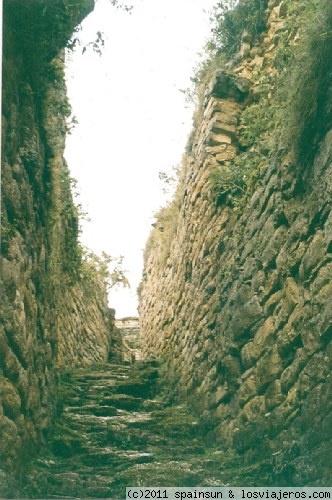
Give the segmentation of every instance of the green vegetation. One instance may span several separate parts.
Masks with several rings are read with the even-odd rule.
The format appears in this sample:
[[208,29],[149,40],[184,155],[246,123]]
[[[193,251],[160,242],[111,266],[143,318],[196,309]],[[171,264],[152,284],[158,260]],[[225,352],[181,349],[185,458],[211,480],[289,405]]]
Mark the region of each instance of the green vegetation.
[[157,256],[157,265],[164,266],[170,254],[171,243],[176,232],[180,210],[183,199],[185,181],[185,177],[187,169],[187,160],[185,155],[181,167],[173,167],[172,174],[168,175],[163,172],[158,173],[160,178],[165,184],[164,192],[168,192],[173,189],[176,182],[175,192],[171,200],[155,214],[156,222],[145,247],[144,258],[145,262],[152,248]]
[[[218,203],[227,203],[235,209],[239,209],[250,194],[259,178],[260,170],[269,157],[271,148],[271,136],[276,125],[276,93],[271,92],[272,88],[278,86],[278,82],[274,82],[272,77],[262,69],[260,73],[256,74],[254,83],[255,89],[241,115],[238,131],[239,151],[234,160],[227,162],[212,169],[210,178],[212,190]],[[205,87],[215,71],[220,69],[236,80],[236,76],[229,66],[230,60],[234,66],[243,40],[250,41],[251,47],[259,43],[266,29],[268,0],[230,0],[226,2],[218,2],[211,13],[211,36],[205,48],[206,57],[196,70],[192,80],[194,87],[186,92],[188,97],[191,101],[202,102]],[[195,119],[196,125],[201,119],[201,111],[199,107]],[[279,58],[282,57],[280,48]]]
[[[50,2],[47,0],[41,0],[37,2],[27,2],[23,3],[19,0],[13,0],[4,4],[4,12],[5,24],[7,21],[7,16],[11,21],[11,28],[18,42],[24,49],[26,59],[30,72],[32,78],[40,83],[40,74],[35,74],[35,71],[44,69],[45,63],[51,60],[58,55],[59,51],[65,47],[72,36],[73,31],[87,14],[92,11],[94,3],[93,0],[76,0],[75,2],[68,0],[57,0]],[[38,46],[38,51],[34,50]]]
[[204,55],[203,60],[196,69],[194,75],[191,79],[195,89],[188,89],[186,92],[189,99],[194,101],[196,92],[199,94],[201,86],[207,81],[215,70],[225,66],[225,64],[235,57],[240,48],[244,31],[252,42],[258,41],[266,29],[267,16],[266,12],[268,0],[228,0],[224,1],[219,1],[213,8],[210,16],[211,28],[211,32],[210,37],[204,49]]
[[153,248],[157,256],[157,261],[160,266],[165,265],[170,253],[171,243],[176,232],[177,222],[180,211],[180,204],[178,198],[174,197],[175,198],[155,214],[157,222],[153,224],[154,228],[150,235],[145,248],[144,256],[144,260],[146,260],[147,256],[152,248]]
[[[75,29],[72,38],[66,43],[66,49],[73,50],[78,47],[82,47],[82,52],[83,54],[90,48],[99,55],[101,55],[103,48],[105,44],[104,33],[98,30],[96,33],[95,39],[82,46],[82,43],[80,39],[79,34],[81,30],[81,25],[78,25]],[[117,0],[109,0],[112,5],[118,9],[122,9],[129,12],[133,9],[133,6],[131,5],[121,3]]]
[[[284,0],[283,28],[274,37],[274,48],[267,65],[262,64],[255,69],[252,75],[250,96],[244,106],[237,131],[238,143],[238,152],[235,158],[211,168],[210,181],[212,192],[217,203],[226,203],[236,210],[242,210],[260,181],[267,164],[283,152],[293,152],[299,166],[310,163],[323,136],[332,124],[332,108],[327,106],[331,99],[332,89],[330,63],[332,56],[332,3],[328,0],[301,0],[292,3]],[[254,51],[252,58],[261,51],[259,44],[267,26],[267,0],[230,0],[226,2],[218,2],[211,15],[211,37],[205,48],[206,58],[196,70],[192,88],[186,92],[188,99],[200,103],[195,119],[196,125],[202,121],[203,97],[207,84],[216,70],[222,70],[231,75],[237,63],[237,56],[244,33]],[[179,186],[173,200],[157,214],[157,221],[147,246],[146,254],[152,247],[159,263],[163,265],[167,262],[173,237],[176,232],[183,187]]]
[[[19,234],[30,241],[30,229],[43,225],[46,229],[50,271],[55,285],[72,286],[86,278],[91,289],[92,277],[107,288],[119,285],[129,286],[122,267],[122,259],[108,256],[97,257],[83,249],[79,241],[81,229],[80,221],[87,218],[82,206],[77,199],[77,183],[71,176],[63,155],[66,135],[75,123],[75,119],[71,118],[71,107],[67,97],[64,74],[64,47],[73,48],[80,28],[79,22],[93,9],[94,0],[39,0],[35,2],[23,2],[19,0],[12,0],[4,3],[4,23],[5,31],[4,92],[6,97],[15,89],[23,112],[20,122],[21,129],[17,133],[21,140],[19,149],[11,161],[16,169],[22,167],[22,175],[27,175],[27,181],[32,188],[23,193],[29,201],[29,213],[23,212],[20,205],[22,199],[17,194],[17,182],[12,177],[12,168],[3,169],[7,177],[2,202],[2,232],[1,251],[3,256],[8,256]],[[9,81],[9,75],[14,74],[13,54],[8,58],[9,51],[13,49],[13,38],[18,55],[23,51],[24,63],[19,62],[20,72],[16,80],[25,82],[16,88],[16,81]],[[96,40],[90,44],[93,49],[98,51],[103,44],[102,33],[98,32]],[[127,10],[132,9],[117,0],[109,0],[113,6]],[[3,112],[7,117],[12,112],[6,98]]]
[[[309,164],[315,154],[320,141],[332,123],[331,110],[326,107],[331,97],[330,69],[327,61],[331,60],[332,52],[332,4],[326,0],[303,0],[295,3],[287,3],[287,15],[284,20],[285,28],[278,35],[278,44],[270,63],[270,71],[264,67],[253,76],[254,94],[242,113],[238,130],[239,152],[235,159],[228,164],[219,166],[212,170],[210,181],[218,202],[227,202],[236,209],[240,209],[252,193],[266,164],[281,150],[293,151],[298,164]],[[224,25],[226,17],[233,12],[235,19],[243,19],[237,24],[242,29],[256,18],[244,15],[250,4],[244,1],[220,18],[220,31]],[[211,67],[221,62],[220,53],[230,55],[237,44],[229,45],[231,38],[225,40],[225,46],[216,50],[213,63],[209,63]],[[300,43],[295,41],[298,35]],[[261,12],[258,7],[257,16]]]
[[253,191],[259,176],[260,169],[263,162],[261,155],[251,152],[238,155],[230,166],[226,165],[219,165],[212,170],[210,176],[210,182],[218,204],[225,203],[229,205],[236,211],[240,209],[247,198]]
[[238,2],[234,0],[219,1],[213,9],[211,17],[212,27],[211,31],[212,36],[207,46],[208,50],[212,52],[223,53],[227,55],[227,57],[234,56],[236,52],[240,49],[242,33],[246,31],[253,41],[257,40],[266,29],[267,16],[266,11],[269,0],[241,0]]
[[307,166],[313,158],[324,135],[332,127],[332,117],[331,100],[332,94],[331,73],[332,47],[332,3],[328,0],[318,0],[305,3],[308,9],[308,21],[304,31],[303,41],[298,48],[290,77],[286,80],[287,92],[287,99],[281,113],[281,117],[283,124],[283,140],[287,148],[292,148],[299,163]]
[[84,247],[83,250],[82,261],[80,269],[80,281],[86,290],[95,290],[95,283],[100,283],[107,291],[118,286],[129,287],[129,282],[126,276],[126,272],[123,268],[123,256],[117,257],[113,257],[104,252],[103,251],[100,257]]

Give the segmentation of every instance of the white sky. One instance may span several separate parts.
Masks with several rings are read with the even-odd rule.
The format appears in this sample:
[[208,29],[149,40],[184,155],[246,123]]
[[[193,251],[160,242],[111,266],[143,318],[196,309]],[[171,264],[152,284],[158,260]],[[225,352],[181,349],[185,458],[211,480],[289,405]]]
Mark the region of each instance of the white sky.
[[179,90],[190,86],[190,76],[209,31],[207,12],[216,0],[136,0],[131,14],[111,6],[109,0],[98,0],[94,11],[83,23],[82,40],[86,43],[94,39],[97,30],[104,32],[106,43],[101,57],[89,50],[82,56],[82,48],[69,55],[67,61],[67,85],[73,112],[79,123],[67,140],[66,156],[73,177],[78,179],[80,198],[92,222],[84,224],[82,242],[96,253],[104,251],[114,256],[125,255],[124,265],[132,288],[112,291],[110,295],[110,306],[115,308],[117,318],[137,314],[136,290],[141,278],[143,261],[142,256],[146,240],[150,232],[154,212],[164,204],[164,198],[158,176],[158,171],[167,171],[174,165],[180,162],[191,126],[192,110],[186,106],[184,96]]

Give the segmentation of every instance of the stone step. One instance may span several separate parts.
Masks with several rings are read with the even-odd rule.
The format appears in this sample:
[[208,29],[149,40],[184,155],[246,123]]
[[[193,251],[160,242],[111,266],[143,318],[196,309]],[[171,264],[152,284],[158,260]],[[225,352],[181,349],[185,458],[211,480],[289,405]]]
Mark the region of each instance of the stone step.
[[[108,365],[77,369],[64,375],[61,389],[63,396],[63,411],[55,426],[54,436],[43,456],[38,458],[31,466],[25,485],[25,498],[125,498],[125,487],[142,485],[177,486],[221,486],[237,475],[236,463],[231,463],[232,467],[228,473],[227,467],[221,468],[222,456],[207,449],[196,418],[191,415],[186,408],[180,405],[170,406],[162,392],[157,396],[157,382],[158,368],[155,362],[147,363],[138,362],[132,366]],[[257,471],[252,471],[253,476],[257,475]]]

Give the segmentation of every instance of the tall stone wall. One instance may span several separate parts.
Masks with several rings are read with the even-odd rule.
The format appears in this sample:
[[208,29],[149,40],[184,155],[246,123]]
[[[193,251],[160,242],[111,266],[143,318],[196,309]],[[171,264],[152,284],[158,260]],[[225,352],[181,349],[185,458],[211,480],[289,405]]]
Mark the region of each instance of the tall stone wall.
[[212,168],[230,161],[237,155],[239,117],[247,104],[253,75],[258,67],[267,66],[287,12],[270,1],[270,29],[259,51],[239,62],[233,78],[221,71],[213,78],[203,100],[201,113],[185,158],[186,171],[179,211],[165,257],[164,224],[160,219],[151,235],[146,251],[144,274],[140,292],[140,318],[143,352],[146,357],[157,356],[165,361],[173,387],[202,417],[208,438],[239,456],[239,462],[253,462],[271,471],[271,485],[330,485],[331,478],[332,401],[331,397],[332,271],[331,255],[332,221],[331,207],[332,183],[332,130],[325,136],[313,163],[305,169],[285,154],[266,165],[260,183],[240,214],[224,203],[215,204],[209,179]]
[[68,108],[63,73],[63,48],[74,28],[93,7],[93,0],[70,3],[65,12],[65,2],[4,0],[4,40],[2,132],[3,148],[2,160],[0,310],[0,494],[6,495],[7,473],[21,474],[25,462],[46,438],[56,411],[57,393],[57,363],[71,365],[107,360],[111,339],[109,314],[105,290],[98,282],[87,294],[80,273],[80,249],[77,242],[78,221],[70,190],[69,172],[63,156]]

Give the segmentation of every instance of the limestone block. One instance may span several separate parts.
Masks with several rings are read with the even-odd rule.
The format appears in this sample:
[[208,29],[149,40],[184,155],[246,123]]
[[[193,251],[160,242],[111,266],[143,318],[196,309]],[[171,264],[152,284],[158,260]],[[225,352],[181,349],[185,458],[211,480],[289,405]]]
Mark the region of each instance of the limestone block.
[[261,327],[259,327],[254,338],[254,343],[262,350],[267,347],[269,347],[273,345],[275,341],[275,330],[276,332],[275,320],[273,316],[269,316],[264,322]]
[[255,260],[256,261],[252,263],[252,270],[251,274],[248,274],[249,270],[249,266],[244,265],[244,277],[250,280],[251,280],[252,293],[260,295],[264,292],[264,288],[266,280],[266,276],[264,270],[258,270],[257,272],[257,261]]
[[277,268],[280,273],[287,273],[291,274],[291,270],[298,266],[306,250],[307,246],[304,241],[299,243],[297,239],[293,245],[289,245],[285,246],[281,249],[276,261]]
[[232,142],[232,138],[228,135],[225,133],[211,133],[209,136],[207,143],[213,146],[221,144],[231,144]]
[[[324,305],[330,302],[330,300],[332,296],[332,282],[329,282],[320,288],[317,293],[314,297],[313,303],[315,304]],[[321,277],[323,280],[324,276],[324,273],[321,273]],[[328,273],[327,273],[326,277],[330,274]]]
[[14,380],[18,377],[22,367],[17,357],[9,347],[8,349],[5,357],[6,375],[7,375],[9,379]]
[[219,439],[221,448],[227,449],[232,447],[233,445],[233,440],[234,434],[236,427],[236,422],[230,418],[226,418],[223,422],[223,424],[219,426],[216,430],[215,434]]
[[250,43],[243,42],[241,45],[240,53],[240,57],[244,59],[245,58],[246,58],[250,55],[250,51],[251,47]]
[[330,297],[331,297],[331,285],[330,284],[323,286],[320,291],[322,295],[312,295],[311,303],[308,301],[303,307],[295,309],[288,322],[291,327],[301,334],[301,340],[308,353],[312,353],[321,348],[329,340],[331,324],[332,312]]
[[224,105],[222,113],[221,111],[216,111],[213,115],[213,122],[219,122],[223,124],[231,126],[235,128],[238,124],[238,118],[237,113],[234,113],[234,109],[232,107],[231,112],[227,113]]
[[331,294],[330,297],[326,302],[321,302],[321,307],[319,312],[317,316],[310,321],[310,325],[316,324],[316,330],[317,336],[320,340],[321,347],[330,341],[331,336],[332,314]]
[[[246,65],[246,66],[243,71],[242,71],[240,76],[237,77],[235,82],[236,86],[236,87],[243,95],[247,95],[249,92],[251,88],[252,83],[251,80],[251,73],[247,64]],[[249,72],[249,76],[247,76],[246,71],[247,69]]]
[[251,327],[255,323],[261,318],[262,314],[262,309],[256,296],[254,296],[251,300],[242,306],[237,305],[235,313],[233,319],[232,319],[230,328],[233,333],[234,339],[237,340],[241,338],[246,336],[249,332]]
[[228,135],[234,140],[235,140],[237,136],[236,131],[236,126],[228,124],[218,120],[214,117],[211,121],[209,125],[209,129],[214,133],[219,134],[224,134]]
[[[325,294],[325,286],[332,284],[332,262],[329,262],[319,270],[315,280],[311,283],[310,288],[310,292],[312,296],[316,298],[317,302],[321,303],[325,302],[321,299],[326,299]],[[331,297],[331,292],[330,295]]]
[[236,301],[238,305],[244,304],[248,302],[251,298],[251,287],[249,283],[242,283],[236,291]]
[[2,404],[3,410],[5,415],[10,418],[13,419],[19,415],[21,408],[21,400],[17,390],[10,380],[4,377],[0,377],[0,397]]
[[250,67],[254,68],[252,69],[262,68],[264,63],[264,57],[261,56],[259,49],[257,53],[257,48],[255,48],[251,50],[250,54],[253,58],[251,62],[250,60]]
[[235,102],[231,100],[227,99],[215,98],[211,98],[208,109],[208,116],[212,116],[216,113],[220,113],[227,116],[229,121],[230,120],[234,119],[238,120],[239,115],[242,108]]
[[16,265],[8,260],[4,257],[2,257],[1,268],[1,277],[0,279],[4,282],[0,284],[3,286],[10,301],[14,301],[16,296],[17,284],[19,280],[19,270]]
[[302,371],[299,376],[298,383],[298,388],[299,396],[302,400],[319,382],[325,382],[331,370],[332,362],[332,352],[320,352],[311,357],[305,367]]
[[272,382],[280,375],[283,370],[283,363],[276,346],[271,349],[258,361],[257,366],[257,385],[261,388]]
[[[269,315],[271,314],[276,307],[279,302],[281,301],[282,297],[282,291],[278,291],[274,293],[269,297],[264,306],[264,314]],[[271,289],[271,287],[268,288]]]
[[0,362],[3,367],[4,365],[4,361],[8,353],[9,347],[7,338],[3,329],[1,327],[0,332]]
[[205,148],[207,153],[209,153],[213,154],[213,158],[218,162],[223,162],[227,161],[232,160],[236,157],[237,153],[237,150],[235,146],[228,144],[221,144],[217,146],[208,146]]
[[[215,411],[216,415],[219,420],[224,422],[224,421],[232,415],[232,410],[229,404],[220,404]],[[224,423],[223,423],[221,427],[225,426],[224,425]]]
[[259,346],[252,341],[245,344],[241,351],[241,360],[245,369],[247,369],[253,366],[259,357],[260,353],[260,346]]
[[264,396],[265,398],[265,402],[266,408],[269,412],[271,410],[278,405],[281,404],[284,399],[281,388],[281,384],[280,380],[275,380],[275,381],[271,383],[266,392]]
[[287,360],[294,351],[296,347],[300,342],[301,333],[299,329],[293,328],[288,322],[283,329],[278,332],[277,342],[276,343],[279,353],[282,358]]
[[215,159],[216,159],[218,163],[223,163],[227,161],[233,160],[236,157],[237,153],[237,149],[234,147],[230,145],[226,146],[224,149],[222,145],[219,149],[223,149],[223,150],[215,155]]
[[283,393],[287,393],[289,390],[295,383],[301,370],[303,369],[308,358],[307,354],[303,348],[297,350],[292,364],[287,367],[282,373],[280,379],[281,389]]
[[288,277],[285,282],[284,289],[284,301],[289,312],[290,314],[294,309],[295,307],[303,301],[302,299],[302,295],[300,287],[297,284],[293,278],[289,277]]
[[240,360],[237,356],[228,355],[223,358],[222,363],[222,364],[224,375],[229,384],[229,385],[233,385],[241,375],[241,371]]
[[242,423],[252,423],[256,421],[259,421],[266,412],[265,401],[264,396],[256,396],[247,403],[239,414],[239,418],[241,419]]
[[308,278],[311,272],[319,263],[323,261],[325,254],[326,256],[327,245],[322,232],[318,231],[313,238],[303,258],[300,266],[299,273],[300,278],[304,280],[304,279]]
[[220,104],[218,99],[211,97],[208,102],[206,107],[204,111],[203,117],[206,121],[210,119],[213,114],[218,111],[222,111],[220,109]]
[[35,410],[39,408],[40,408],[40,396],[38,380],[37,376],[33,373],[29,378],[29,390],[27,398],[26,409],[29,410]]
[[222,402],[225,398],[227,398],[229,392],[226,386],[220,386],[222,387],[218,387],[214,397],[214,404],[217,405]]
[[280,2],[282,0],[269,0],[268,5],[268,9],[270,10],[277,6]]
[[279,250],[284,243],[287,231],[287,229],[283,226],[279,226],[271,237],[270,235],[269,241],[262,255],[262,260],[264,267],[268,267],[276,258],[279,252]]
[[284,401],[273,409],[271,412],[271,426],[271,435],[275,434],[279,432],[283,429],[287,429],[291,420],[296,416],[299,411],[299,398],[298,391],[296,387],[292,387],[288,393]]
[[20,446],[20,438],[18,434],[17,428],[14,422],[10,419],[5,416],[0,416],[0,461],[1,465],[9,470],[13,470],[19,446]]
[[315,321],[310,321],[310,323],[302,328],[301,333],[301,337],[303,345],[305,349],[308,354],[312,354],[321,348],[321,339],[319,333],[315,330],[315,326],[319,324],[319,320],[317,317]]
[[247,402],[255,396],[257,395],[257,387],[256,380],[254,375],[251,375],[243,381],[240,386],[238,391],[237,392],[237,396],[240,406],[244,406]]
[[[268,26],[271,26],[273,31],[273,25],[277,22],[279,22],[280,18],[285,17],[287,13],[288,7],[287,9],[287,4],[283,1],[274,6],[271,11],[267,22]],[[270,31],[271,33],[271,28]]]

